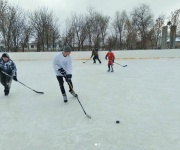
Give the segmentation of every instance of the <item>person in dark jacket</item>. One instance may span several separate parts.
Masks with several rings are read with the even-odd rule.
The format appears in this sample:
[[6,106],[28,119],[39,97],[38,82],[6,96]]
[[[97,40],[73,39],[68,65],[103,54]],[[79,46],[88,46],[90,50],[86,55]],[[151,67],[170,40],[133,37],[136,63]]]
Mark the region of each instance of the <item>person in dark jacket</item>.
[[101,62],[99,58],[98,51],[98,49],[96,48],[92,50],[92,54],[90,58],[94,57],[93,58],[93,60],[94,62],[92,63],[96,63],[96,58],[98,60],[101,65]]
[[9,94],[11,86],[12,79],[15,79],[13,80],[17,81],[17,75],[16,71],[17,71],[15,63],[12,61],[7,53],[3,53],[1,58],[0,59],[0,82],[4,87],[4,93],[6,97]]

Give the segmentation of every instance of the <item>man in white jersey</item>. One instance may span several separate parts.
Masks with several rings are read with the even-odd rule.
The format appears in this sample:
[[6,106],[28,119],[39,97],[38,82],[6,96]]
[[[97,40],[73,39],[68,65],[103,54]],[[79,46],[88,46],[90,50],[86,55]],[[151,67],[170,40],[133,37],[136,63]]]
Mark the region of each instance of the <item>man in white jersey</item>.
[[64,102],[67,103],[68,101],[66,93],[64,86],[64,82],[63,77],[68,84],[69,86],[69,92],[75,97],[79,96],[74,92],[73,87],[72,80],[71,82],[72,74],[72,60],[70,55],[71,51],[71,48],[69,46],[65,46],[62,52],[59,53],[55,55],[54,59],[53,60],[53,65],[56,76],[59,83],[60,89],[63,96]]

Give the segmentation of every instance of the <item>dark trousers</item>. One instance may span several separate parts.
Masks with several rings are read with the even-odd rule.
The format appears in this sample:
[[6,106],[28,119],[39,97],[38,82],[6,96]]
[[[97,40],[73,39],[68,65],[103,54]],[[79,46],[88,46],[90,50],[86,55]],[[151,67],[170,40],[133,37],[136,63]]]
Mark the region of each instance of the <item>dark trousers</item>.
[[100,63],[102,62],[100,61],[99,56],[95,56],[93,58],[95,64],[96,62],[96,58],[99,62]]
[[12,77],[10,77],[1,72],[0,73],[0,80],[1,84],[7,89],[10,89],[12,81]]
[[109,65],[111,64],[108,64],[108,68],[110,71],[110,66],[113,71],[113,64]]
[[[56,76],[59,83],[60,89],[62,94],[66,94],[66,92],[65,92],[65,88],[64,88],[64,80],[63,80],[63,76]],[[71,80],[68,80],[68,83],[70,83],[68,84],[69,85],[69,92],[73,91],[72,87],[73,88],[73,85]],[[70,85],[69,85],[70,84]],[[71,85],[71,86],[70,86]]]

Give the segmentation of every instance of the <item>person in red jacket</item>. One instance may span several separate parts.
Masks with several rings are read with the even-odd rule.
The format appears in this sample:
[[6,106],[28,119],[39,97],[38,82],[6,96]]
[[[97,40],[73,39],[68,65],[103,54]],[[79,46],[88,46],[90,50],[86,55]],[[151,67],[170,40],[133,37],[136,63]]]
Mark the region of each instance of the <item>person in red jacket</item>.
[[108,59],[108,70],[107,71],[109,72],[111,68],[111,72],[114,72],[113,67],[113,65],[115,58],[114,54],[111,49],[108,50],[110,51],[106,54],[105,59]]

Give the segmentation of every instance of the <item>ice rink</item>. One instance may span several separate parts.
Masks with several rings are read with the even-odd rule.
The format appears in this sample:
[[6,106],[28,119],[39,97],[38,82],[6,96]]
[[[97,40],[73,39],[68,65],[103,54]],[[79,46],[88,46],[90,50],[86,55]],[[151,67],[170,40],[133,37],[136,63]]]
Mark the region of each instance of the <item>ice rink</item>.
[[[85,60],[73,60],[73,76],[72,80],[74,85],[75,92],[79,95],[79,99],[88,115],[91,115],[92,119],[89,119],[84,113],[76,98],[72,97],[69,93],[67,84],[65,83],[66,91],[68,95],[68,102],[66,105],[63,101],[59,86],[53,69],[51,60],[31,61],[15,61],[18,70],[17,73],[18,80],[22,82],[35,90],[44,92],[44,95],[36,93],[17,82],[13,82],[9,96],[4,96],[3,88],[0,84],[0,149],[3,150],[179,150],[180,148],[180,59],[173,59],[169,58],[159,59],[134,59],[116,60],[116,62],[128,67],[124,67],[114,64],[114,68],[115,72],[111,73],[107,73],[107,61],[101,56],[102,64],[96,63],[94,65],[92,59],[86,63],[81,63]],[[120,124],[115,124],[118,119]]]

